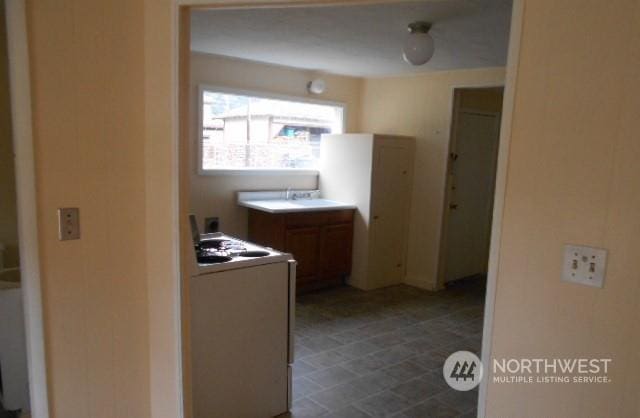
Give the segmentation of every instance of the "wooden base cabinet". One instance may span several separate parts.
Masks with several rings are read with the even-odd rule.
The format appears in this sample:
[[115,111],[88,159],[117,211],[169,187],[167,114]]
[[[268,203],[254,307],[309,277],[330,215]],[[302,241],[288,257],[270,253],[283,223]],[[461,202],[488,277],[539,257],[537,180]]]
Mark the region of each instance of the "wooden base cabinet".
[[322,228],[313,226],[315,227],[300,227],[285,230],[285,244],[284,251],[293,254],[298,263],[297,270],[297,283],[314,281],[318,280],[320,275],[320,262],[321,258],[320,253],[322,249]]
[[314,212],[304,212],[273,214],[249,208],[249,240],[258,244],[271,247],[292,254],[297,262],[297,291],[305,291],[342,283],[351,272],[353,235],[353,224],[354,210],[338,210]]

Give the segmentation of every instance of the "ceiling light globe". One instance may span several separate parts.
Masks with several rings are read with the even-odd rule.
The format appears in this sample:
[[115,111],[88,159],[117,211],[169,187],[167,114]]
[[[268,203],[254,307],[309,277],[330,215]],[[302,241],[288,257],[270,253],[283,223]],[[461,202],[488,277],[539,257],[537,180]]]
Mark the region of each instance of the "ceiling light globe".
[[430,34],[426,33],[414,32],[408,34],[403,49],[403,58],[408,63],[416,66],[423,65],[431,59],[434,53],[434,41]]

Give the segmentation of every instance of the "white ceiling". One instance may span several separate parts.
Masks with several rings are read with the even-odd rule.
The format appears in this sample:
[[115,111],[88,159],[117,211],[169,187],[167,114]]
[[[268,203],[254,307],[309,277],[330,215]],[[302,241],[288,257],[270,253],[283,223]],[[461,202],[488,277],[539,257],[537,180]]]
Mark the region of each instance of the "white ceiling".
[[[217,10],[197,10],[192,13],[192,50],[293,67],[356,76],[378,76],[408,74],[428,71],[503,66],[506,62],[511,6],[511,0],[429,0],[402,3],[343,6]],[[423,19],[434,23],[431,32],[437,49],[432,60],[423,66],[414,67],[404,62],[401,55],[402,44],[407,34],[407,24]]]

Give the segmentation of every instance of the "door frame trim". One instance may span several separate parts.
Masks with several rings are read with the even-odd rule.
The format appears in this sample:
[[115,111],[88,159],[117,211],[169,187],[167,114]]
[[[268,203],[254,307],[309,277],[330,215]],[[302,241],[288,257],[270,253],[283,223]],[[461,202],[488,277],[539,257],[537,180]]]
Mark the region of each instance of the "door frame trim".
[[15,169],[20,261],[29,383],[31,413],[34,418],[49,418],[49,413],[42,298],[39,258],[35,162],[33,140],[28,38],[25,0],[7,0],[5,3],[11,108]]
[[485,303],[482,342],[481,361],[486,370],[479,387],[478,417],[486,417],[489,382],[492,376],[490,364],[492,353],[492,343],[494,328],[494,319],[497,283],[499,272],[500,251],[502,238],[502,229],[507,183],[510,143],[512,139],[512,126],[515,104],[517,79],[520,61],[521,37],[522,39],[525,0],[514,0],[512,12],[503,101],[497,164],[493,211],[488,272],[485,296]]

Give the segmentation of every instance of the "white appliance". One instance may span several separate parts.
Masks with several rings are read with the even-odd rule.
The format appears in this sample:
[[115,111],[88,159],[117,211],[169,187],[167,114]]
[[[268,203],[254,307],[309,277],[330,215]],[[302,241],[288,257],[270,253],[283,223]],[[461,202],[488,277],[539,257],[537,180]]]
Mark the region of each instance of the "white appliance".
[[195,269],[189,285],[191,374],[193,411],[194,418],[232,417],[261,418],[273,417],[288,411],[291,405],[291,387],[293,355],[293,334],[295,303],[295,263],[290,255],[243,241],[220,233],[200,235],[192,222],[196,249],[194,263]]

